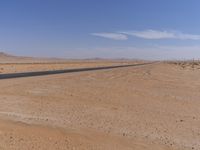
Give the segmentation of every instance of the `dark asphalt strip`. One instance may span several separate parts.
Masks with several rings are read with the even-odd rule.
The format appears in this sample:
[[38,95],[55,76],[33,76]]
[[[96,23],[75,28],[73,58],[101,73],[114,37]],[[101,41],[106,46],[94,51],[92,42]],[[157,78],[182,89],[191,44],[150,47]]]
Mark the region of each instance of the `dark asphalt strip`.
[[61,74],[66,73],[81,72],[86,71],[103,70],[108,69],[121,68],[125,67],[140,66],[145,65],[152,64],[152,62],[150,63],[134,64],[126,65],[110,66],[99,67],[83,68],[68,69],[62,70],[54,70],[46,71],[30,72],[15,73],[1,74],[0,75],[0,79],[4,79],[19,78],[25,77],[42,76],[46,75]]

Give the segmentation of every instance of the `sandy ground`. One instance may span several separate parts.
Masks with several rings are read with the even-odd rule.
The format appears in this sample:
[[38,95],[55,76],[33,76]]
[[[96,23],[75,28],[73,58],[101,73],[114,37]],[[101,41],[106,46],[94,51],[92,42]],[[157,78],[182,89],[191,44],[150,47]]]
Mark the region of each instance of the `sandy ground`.
[[40,71],[53,70],[57,70],[68,69],[77,68],[94,67],[109,66],[118,65],[133,64],[138,63],[142,63],[142,61],[138,62],[134,61],[80,61],[76,60],[78,61],[73,61],[55,62],[41,62],[17,63],[16,62],[10,63],[0,63],[0,74],[4,73],[8,73],[25,72]]
[[200,95],[200,70],[196,69],[184,69],[176,64],[158,63],[152,65],[96,71],[45,76],[14,79],[0,80],[0,149],[12,150],[43,149],[53,150],[68,149],[103,150],[107,149],[132,150],[196,150],[200,150],[200,103],[199,99]]
[[77,68],[95,67],[110,66],[121,65],[132,64],[143,63],[148,61],[136,60],[132,60],[118,59],[114,60],[106,59],[85,59],[81,60],[77,59],[68,59],[48,58],[43,58],[15,56],[1,52],[0,53],[0,74],[8,73],[27,72],[41,71],[54,70],[59,70]]

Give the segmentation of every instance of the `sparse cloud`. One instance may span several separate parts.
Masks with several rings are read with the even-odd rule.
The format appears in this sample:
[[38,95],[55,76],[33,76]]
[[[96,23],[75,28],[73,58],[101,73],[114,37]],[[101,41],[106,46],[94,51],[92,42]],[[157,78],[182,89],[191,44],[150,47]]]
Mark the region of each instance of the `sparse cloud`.
[[100,37],[105,38],[116,40],[127,40],[128,38],[128,36],[132,36],[144,39],[154,40],[165,39],[170,39],[187,40],[200,40],[200,35],[196,34],[186,34],[179,31],[174,31],[160,30],[156,30],[148,29],[150,30],[136,31],[129,31],[113,32],[109,32],[95,33],[91,33],[91,35]]
[[91,35],[100,37],[105,38],[111,39],[114,40],[127,40],[128,38],[128,36],[124,34],[120,33],[108,33],[104,32],[102,33],[92,33]]
[[163,30],[165,31],[153,30],[145,30],[143,31],[129,31],[119,32],[119,33],[131,36],[134,36],[139,38],[148,39],[171,39],[188,40],[200,40],[200,35],[191,34],[187,34],[177,31],[169,31]]

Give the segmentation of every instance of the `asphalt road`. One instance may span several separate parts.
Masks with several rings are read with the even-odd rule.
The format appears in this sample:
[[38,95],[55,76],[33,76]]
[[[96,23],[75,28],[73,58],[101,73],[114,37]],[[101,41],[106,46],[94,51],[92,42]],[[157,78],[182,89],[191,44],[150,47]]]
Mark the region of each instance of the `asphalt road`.
[[118,68],[128,67],[139,66],[148,65],[156,62],[152,62],[150,63],[133,64],[127,65],[110,66],[98,67],[82,68],[69,69],[61,70],[55,70],[45,71],[29,72],[13,73],[4,74],[0,74],[0,80],[3,79],[20,78],[25,77],[42,76],[47,75],[60,74],[67,73],[80,72],[87,71],[102,70]]

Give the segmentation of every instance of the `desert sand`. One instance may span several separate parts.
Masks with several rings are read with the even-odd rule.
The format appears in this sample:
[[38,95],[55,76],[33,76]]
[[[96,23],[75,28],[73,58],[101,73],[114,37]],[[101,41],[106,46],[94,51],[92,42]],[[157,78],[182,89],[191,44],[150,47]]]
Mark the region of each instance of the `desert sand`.
[[[123,62],[125,61],[95,61],[88,61],[84,60],[85,61],[73,61],[55,62],[48,62],[42,63],[38,62],[32,63],[0,63],[0,74],[6,73],[10,73],[29,72],[41,71],[54,70],[59,70],[68,69],[81,68],[96,67],[109,66],[113,66],[131,64],[136,64],[140,62],[129,61]],[[142,64],[142,61],[141,62]]]
[[39,58],[27,57],[15,56],[0,52],[0,74],[26,72],[44,71],[51,70],[61,70],[65,69],[84,68],[93,67],[112,66],[123,65],[132,64],[143,63],[148,61],[136,60],[123,60],[115,59],[117,60],[101,59],[94,59],[74,60],[59,59],[53,58]]
[[26,150],[30,149],[37,150],[42,150],[46,149],[51,150],[106,150],[185,150],[200,149],[200,103],[199,99],[200,95],[200,70],[188,67],[184,68],[175,63],[161,62],[149,65],[85,72],[70,73],[64,74],[12,79],[0,80],[0,149],[7,150]]

